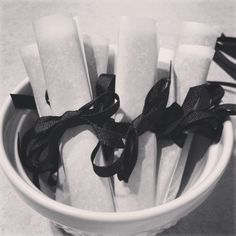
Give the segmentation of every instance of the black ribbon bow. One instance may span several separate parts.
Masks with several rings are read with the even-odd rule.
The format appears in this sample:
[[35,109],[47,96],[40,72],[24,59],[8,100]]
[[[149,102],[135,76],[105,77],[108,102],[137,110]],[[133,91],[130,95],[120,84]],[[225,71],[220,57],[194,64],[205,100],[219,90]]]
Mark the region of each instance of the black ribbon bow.
[[19,153],[23,166],[28,170],[34,174],[34,182],[39,188],[38,175],[48,171],[50,172],[49,183],[54,184],[53,175],[58,170],[60,157],[59,143],[62,136],[67,129],[82,125],[89,125],[93,130],[102,145],[114,144],[119,147],[123,147],[123,143],[120,137],[103,127],[104,123],[108,122],[111,116],[117,112],[120,104],[118,95],[114,92],[115,76],[106,74],[107,75],[101,75],[98,81],[98,86],[100,89],[99,95],[94,99],[76,111],[67,111],[61,116],[47,116],[39,118],[31,129],[26,132],[18,143]]

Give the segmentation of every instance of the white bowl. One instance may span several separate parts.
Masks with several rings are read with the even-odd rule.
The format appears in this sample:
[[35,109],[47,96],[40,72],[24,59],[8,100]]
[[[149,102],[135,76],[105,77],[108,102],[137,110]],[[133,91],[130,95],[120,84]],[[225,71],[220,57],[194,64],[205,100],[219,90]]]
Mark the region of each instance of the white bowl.
[[[62,225],[74,233],[76,232],[80,235],[153,235],[175,224],[181,218],[189,213],[203,202],[209,195],[212,191],[222,175],[229,161],[233,146],[233,130],[231,122],[229,120],[224,123],[224,128],[220,142],[210,148],[208,158],[205,166],[202,171],[200,178],[194,184],[194,185],[178,198],[172,201],[162,205],[147,209],[133,212],[111,213],[94,212],[78,209],[55,201],[50,198],[35,188],[29,180],[14,153],[14,144],[20,120],[28,113],[22,110],[16,110],[13,106],[9,95],[0,112],[0,163],[6,175],[14,188],[23,200],[35,210],[52,221]],[[31,93],[28,80],[24,80],[12,93],[25,94]],[[217,163],[213,161],[214,157],[218,159]]]

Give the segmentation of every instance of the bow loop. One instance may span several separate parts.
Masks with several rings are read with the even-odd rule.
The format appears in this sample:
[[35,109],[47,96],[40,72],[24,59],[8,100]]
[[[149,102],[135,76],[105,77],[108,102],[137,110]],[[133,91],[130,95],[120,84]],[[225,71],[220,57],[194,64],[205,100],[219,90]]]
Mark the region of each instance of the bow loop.
[[118,179],[121,180],[122,180],[127,183],[132,172],[134,168],[137,161],[138,151],[138,136],[137,129],[135,128],[131,125],[127,133],[126,140],[126,144],[120,158],[122,160],[119,172],[117,174]]
[[143,110],[142,114],[146,114],[150,112],[156,107],[160,106],[161,105],[166,106],[168,100],[169,92],[170,80],[165,78],[164,78],[160,80],[151,88],[151,89],[147,95],[145,101]]
[[210,83],[211,84],[206,84],[206,86],[205,86],[209,95],[210,99],[210,106],[214,106],[220,103],[225,93],[224,89],[218,84]]
[[132,122],[133,127],[137,130],[137,134],[139,135],[143,134],[146,130],[152,131],[154,128],[161,120],[166,108],[168,100],[170,83],[170,79],[163,79],[159,80],[152,88],[147,95],[145,101],[142,113]]
[[[96,98],[87,104],[82,107],[82,108],[78,110],[81,112],[81,116],[91,121],[92,122],[105,123],[107,120],[109,118],[118,111],[120,104],[119,96],[116,93],[109,91],[100,95]],[[107,100],[112,101],[112,103],[108,104],[107,105]]]

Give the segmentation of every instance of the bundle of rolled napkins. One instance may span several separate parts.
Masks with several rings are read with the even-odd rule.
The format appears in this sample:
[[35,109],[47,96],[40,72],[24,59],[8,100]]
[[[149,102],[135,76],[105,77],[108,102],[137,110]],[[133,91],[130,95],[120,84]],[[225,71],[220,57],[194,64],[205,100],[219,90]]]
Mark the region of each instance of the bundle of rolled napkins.
[[[193,22],[184,22],[176,51],[160,47],[158,37],[156,20],[141,18],[121,17],[117,46],[111,46],[106,38],[99,35],[88,35],[81,32],[78,19],[69,14],[60,14],[43,17],[36,20],[33,24],[36,42],[23,48],[21,54],[26,71],[30,80],[37,107],[39,116],[45,116],[52,115],[59,116],[67,111],[76,110],[93,99],[95,95],[96,81],[101,73],[111,72],[116,74],[116,91],[120,97],[120,108],[114,118],[117,122],[122,121],[133,121],[142,111],[146,95],[155,83],[164,77],[169,77],[170,60],[173,62],[170,92],[168,105],[176,101],[181,105],[190,87],[205,83],[214,52],[214,48],[218,34],[218,30],[211,26]],[[90,160],[90,156],[98,140],[92,129],[86,125],[68,129],[63,136],[60,145],[61,163],[58,172],[56,195],[56,200],[82,209],[105,212],[124,211],[134,211],[152,207],[175,199],[181,187],[185,170],[190,166],[196,176],[198,172],[197,165],[192,166],[194,158],[188,158],[189,155],[196,155],[195,147],[204,142],[203,137],[189,134],[182,149],[170,140],[157,140],[154,133],[146,132],[139,137],[138,160],[128,182],[118,180],[117,175],[110,178],[102,178],[95,174]],[[98,165],[106,165],[102,151],[99,151],[96,161]],[[41,186],[45,185],[45,173],[40,176]],[[45,100],[45,94],[47,90],[50,102],[50,107]]]

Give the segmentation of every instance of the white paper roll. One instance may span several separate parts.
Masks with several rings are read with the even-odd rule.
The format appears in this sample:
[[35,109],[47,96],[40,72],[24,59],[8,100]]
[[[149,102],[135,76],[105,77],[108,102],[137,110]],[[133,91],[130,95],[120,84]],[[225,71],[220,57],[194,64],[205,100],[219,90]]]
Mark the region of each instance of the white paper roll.
[[190,87],[196,86],[205,83],[206,81],[210,65],[215,51],[211,48],[203,46],[193,45],[180,45],[177,50],[174,60],[174,73],[177,83],[177,101],[181,106]]
[[[116,71],[117,78],[116,83],[116,88],[121,100],[121,107],[120,112],[124,115],[123,119],[129,120],[137,117],[142,111],[146,95],[156,81],[157,50],[156,29],[156,25],[154,20],[149,19],[122,17],[120,27],[118,46],[117,64]],[[129,180],[128,184],[121,182],[115,177],[115,189],[116,211],[130,211],[152,207],[154,203],[156,184],[155,176],[156,174],[156,139],[153,133],[146,132],[139,137],[139,149],[138,160]]]
[[[81,105],[90,101],[91,95],[89,82],[87,78],[86,66],[83,57],[82,47],[80,46],[78,34],[75,23],[70,14],[59,14],[57,15],[43,17],[36,21],[35,22],[34,27],[42,64],[44,71],[47,88],[50,95],[51,105],[52,111],[54,115],[61,115],[67,110],[77,110]],[[79,88],[83,88],[79,93]]]
[[[174,74],[177,85],[177,93],[176,100],[181,106],[190,87],[196,86],[206,82],[207,76],[212,58],[214,54],[214,50],[208,47],[203,46],[189,45],[180,45],[177,50],[174,60]],[[157,204],[161,204],[173,200],[176,196],[178,192],[181,182],[187,159],[194,135],[190,134],[187,138],[182,149],[175,144],[170,142],[169,142],[167,147],[162,148],[157,184]],[[161,143],[165,146],[167,144],[164,142]]]
[[[76,110],[91,100],[90,86],[88,79],[86,65],[84,59],[84,53],[79,39],[76,25],[70,14],[58,14],[41,18],[34,23],[35,32],[45,76],[46,83],[52,109],[53,115],[60,115],[69,110]],[[67,130],[62,139],[62,148],[61,153],[70,195],[71,203],[74,206],[83,209],[97,211],[114,211],[113,201],[108,178],[100,178],[94,173],[90,159],[90,155],[97,142],[97,139],[91,130],[87,130],[85,126]]]
[[38,50],[37,44],[31,44],[21,49],[21,54],[26,71],[29,78],[30,82],[33,92],[39,115],[40,116],[44,116],[51,115],[51,111],[50,107],[46,102],[45,96],[46,90],[46,84],[44,78],[42,67]]
[[219,37],[220,32],[218,27],[214,25],[211,25],[195,22],[188,21],[183,23],[181,32],[179,40],[179,44],[185,44],[198,45],[212,47],[214,50],[216,42],[218,35]]
[[[40,117],[43,116],[48,116],[52,114],[50,106],[47,104],[45,96],[46,92],[46,85],[43,72],[39,54],[37,44],[36,43],[28,45],[21,49],[21,55],[25,69],[29,78],[36,104],[38,113]],[[55,195],[48,185],[47,182],[49,174],[47,171],[46,173],[42,174],[39,176],[40,186],[41,191],[45,193],[50,196],[51,196]]]

